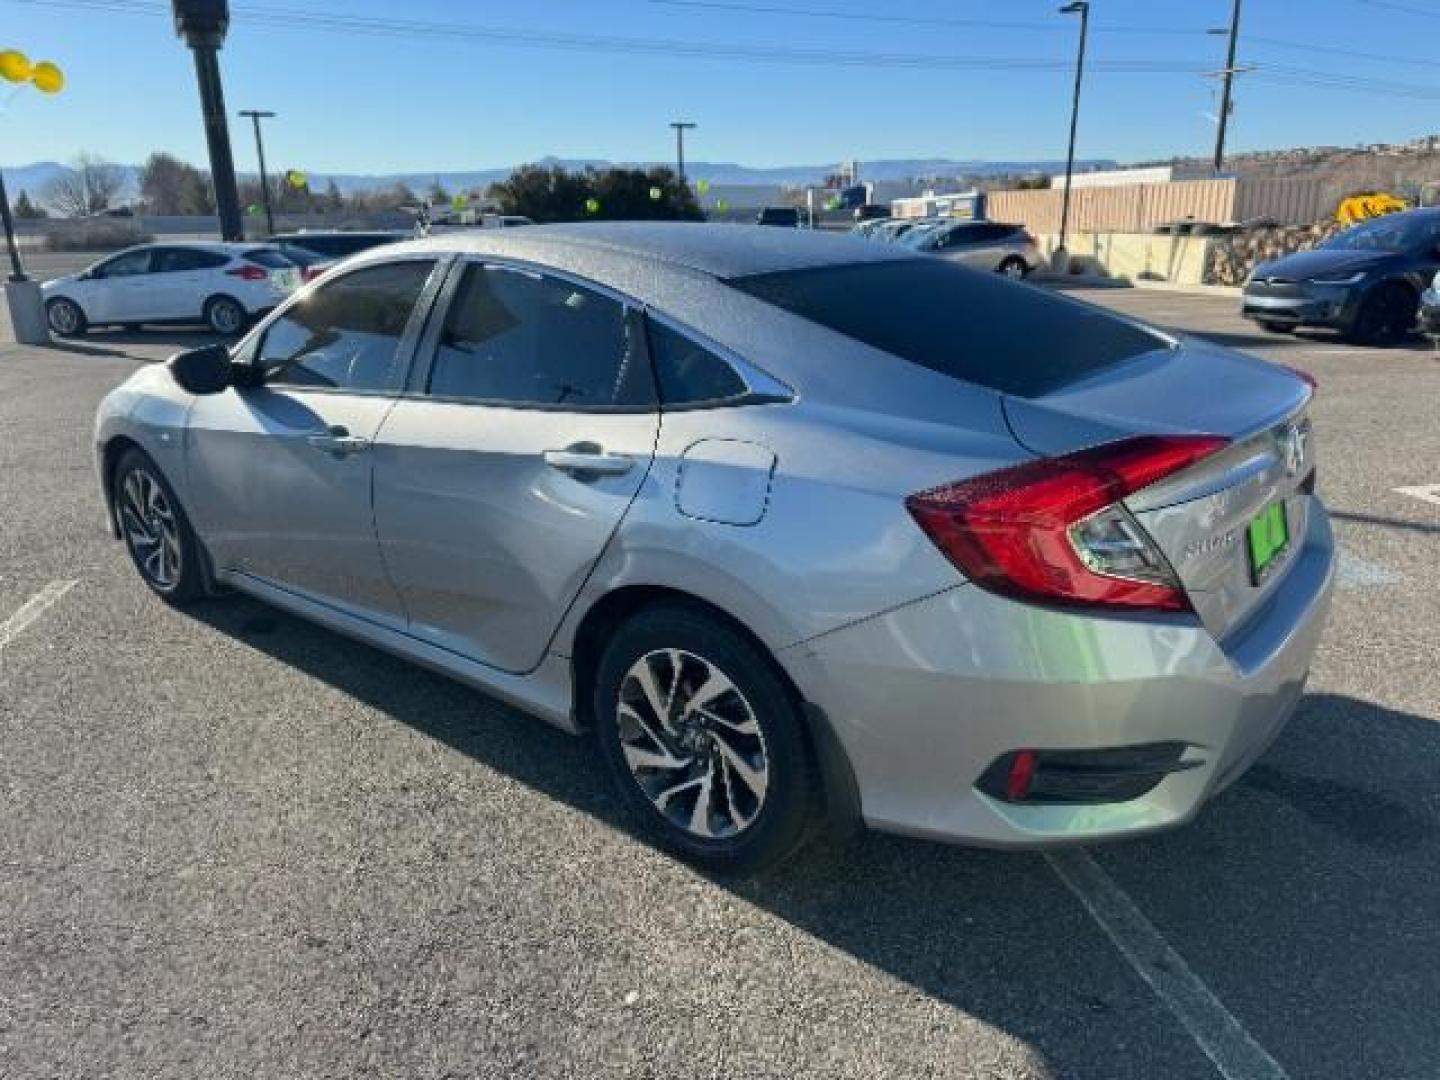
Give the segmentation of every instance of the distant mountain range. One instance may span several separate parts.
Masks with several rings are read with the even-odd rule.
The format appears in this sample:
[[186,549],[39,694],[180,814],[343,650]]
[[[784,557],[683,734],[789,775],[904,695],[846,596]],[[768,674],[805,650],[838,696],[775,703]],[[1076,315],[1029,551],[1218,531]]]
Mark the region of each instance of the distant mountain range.
[[[1064,161],[996,161],[919,158],[868,161],[861,164],[861,178],[868,181],[891,182],[942,180],[948,178],[1062,172]],[[309,169],[311,190],[322,191],[331,180],[346,194],[403,183],[421,191],[437,181],[449,190],[482,189],[509,176],[514,166],[466,171],[416,171],[386,174],[329,173]],[[686,163],[687,177],[729,187],[769,187],[819,185],[838,169],[836,164],[753,167],[735,163],[695,161]],[[48,161],[6,168],[3,175],[13,199],[22,189],[36,196],[51,179],[67,170],[64,164]],[[652,164],[668,165],[672,162],[645,163],[613,162],[600,159],[565,159],[549,157],[540,159],[537,164],[575,169],[591,166],[602,168],[615,164],[647,167]],[[131,180],[122,199],[138,195],[140,166],[126,165]],[[1113,161],[1091,159],[1076,164],[1085,171],[1116,167]]]

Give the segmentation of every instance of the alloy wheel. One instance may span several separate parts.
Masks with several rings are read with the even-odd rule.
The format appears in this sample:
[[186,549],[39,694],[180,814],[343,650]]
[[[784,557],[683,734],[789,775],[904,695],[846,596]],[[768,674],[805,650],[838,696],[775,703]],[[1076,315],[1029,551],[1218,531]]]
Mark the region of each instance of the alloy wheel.
[[705,658],[681,649],[661,649],[644,654],[630,667],[620,685],[616,718],[623,757],[637,785],[664,818],[692,835],[706,840],[734,837],[748,828],[763,809],[770,783],[770,755],[754,710],[729,676]]
[[143,469],[133,469],[126,475],[122,484],[119,513],[123,533],[137,565],[155,587],[163,592],[176,588],[182,574],[182,552],[177,520],[163,489],[157,480]]
[[237,305],[229,301],[217,301],[212,305],[210,317],[211,329],[218,334],[227,335],[236,333],[241,329],[244,317]]
[[48,312],[50,325],[52,330],[62,335],[69,335],[75,333],[79,325],[79,311],[73,304],[67,301],[57,301],[51,305]]

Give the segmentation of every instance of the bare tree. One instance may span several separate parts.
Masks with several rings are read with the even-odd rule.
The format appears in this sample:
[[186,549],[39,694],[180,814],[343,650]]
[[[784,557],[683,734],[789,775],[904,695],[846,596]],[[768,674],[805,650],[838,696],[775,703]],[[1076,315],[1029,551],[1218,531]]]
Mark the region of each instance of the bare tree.
[[43,193],[45,200],[60,213],[68,217],[82,217],[103,212],[110,208],[115,198],[125,186],[125,173],[123,168],[96,155],[82,153],[71,162],[66,172],[55,177],[44,186]]

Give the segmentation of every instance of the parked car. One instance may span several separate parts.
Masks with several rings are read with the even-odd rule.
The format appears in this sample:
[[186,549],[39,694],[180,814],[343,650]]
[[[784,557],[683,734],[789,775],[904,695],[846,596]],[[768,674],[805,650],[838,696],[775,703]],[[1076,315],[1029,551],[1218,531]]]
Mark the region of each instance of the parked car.
[[1440,273],[1437,273],[1430,285],[1422,294],[1419,311],[1419,321],[1421,330],[1432,339],[1440,340]]
[[79,336],[94,326],[119,325],[134,328],[144,324],[202,322],[219,335],[239,334],[252,319],[271,310],[300,284],[300,269],[274,245],[234,243],[173,243],[142,244],[109,256],[81,272],[45,282],[42,289],[50,329],[60,336]]
[[1305,325],[1338,329],[1353,341],[1383,343],[1400,339],[1414,331],[1420,295],[1440,267],[1440,209],[1428,208],[1387,215],[1340,232],[1314,249],[1257,265],[1243,290],[1242,314],[1270,332],[1287,333]]
[[279,234],[270,237],[267,242],[283,246],[295,246],[333,260],[338,260],[374,247],[409,239],[412,234],[404,231],[384,230],[356,231],[340,230],[302,230],[298,232]]
[[943,219],[916,217],[914,218],[893,218],[881,222],[866,236],[870,239],[886,242],[894,242],[913,230],[927,228]]
[[890,209],[886,204],[867,203],[855,208],[853,215],[854,219],[857,223],[888,218],[892,215]]
[[861,222],[852,227],[850,231],[853,235],[864,238],[870,237],[878,227],[893,219],[887,217],[878,219],[866,220]]
[[899,243],[916,251],[940,256],[980,269],[991,270],[1012,278],[1023,278],[1044,263],[1037,243],[1023,226],[991,222],[963,221],[946,221],[920,229],[911,230],[900,237]]
[[770,206],[762,209],[757,216],[757,224],[764,226],[772,226],[788,228],[800,228],[803,221],[800,209],[796,207],[786,206]]
[[308,282],[319,276],[340,261],[338,258],[322,254],[295,242],[287,240],[278,240],[274,242],[282,254],[299,268],[302,282]]
[[101,402],[96,428],[99,475],[111,522],[148,588],[177,605],[231,588],[439,670],[593,739],[600,763],[656,840],[707,866],[744,871],[783,857],[802,842],[819,810],[899,833],[1006,847],[1088,842],[1179,826],[1248,767],[1283,726],[1301,692],[1327,609],[1335,554],[1327,513],[1315,494],[1308,384],[1289,370],[1197,341],[1180,341],[1099,308],[940,260],[843,236],[739,226],[625,222],[462,233],[367,251],[282,306],[234,347],[194,350],[138,372]]

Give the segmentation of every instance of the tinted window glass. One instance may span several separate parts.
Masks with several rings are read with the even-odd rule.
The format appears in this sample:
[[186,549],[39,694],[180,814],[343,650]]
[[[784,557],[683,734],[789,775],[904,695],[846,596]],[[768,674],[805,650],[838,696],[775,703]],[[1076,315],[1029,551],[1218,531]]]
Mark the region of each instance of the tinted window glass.
[[149,248],[120,255],[101,265],[96,272],[97,276],[104,278],[117,278],[146,273],[149,268],[152,254]]
[[800,316],[929,369],[990,388],[1027,397],[1038,396],[1166,344],[1162,338],[1099,309],[938,259],[909,258],[901,260],[781,272],[733,279],[728,284]]
[[171,248],[156,250],[153,255],[151,272],[176,272],[218,268],[230,261],[227,255],[194,249]]
[[686,336],[652,320],[649,325],[649,338],[663,405],[674,406],[723,400],[745,394],[747,386],[727,362]]
[[409,261],[364,268],[327,284],[290,308],[268,328],[259,350],[259,364],[268,370],[267,382],[301,386],[340,387],[358,390],[379,390],[390,386],[397,348],[418,297],[435,263]]
[[430,394],[522,405],[566,406],[577,409],[649,408],[654,397],[649,375],[631,339],[630,326],[621,303],[570,283],[496,267],[467,266],[442,328],[428,387]]
[[244,252],[243,257],[248,261],[257,265],[271,269],[283,269],[295,266],[280,250],[268,248],[254,248]]
[[302,233],[284,237],[285,241],[296,244],[331,258],[342,257],[398,240],[398,236],[382,233]]

